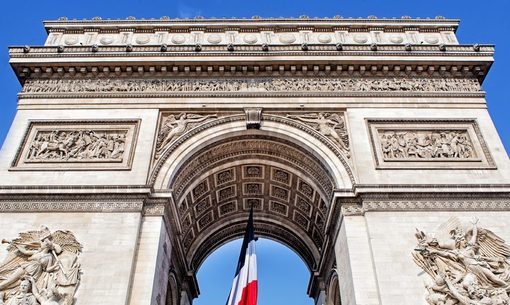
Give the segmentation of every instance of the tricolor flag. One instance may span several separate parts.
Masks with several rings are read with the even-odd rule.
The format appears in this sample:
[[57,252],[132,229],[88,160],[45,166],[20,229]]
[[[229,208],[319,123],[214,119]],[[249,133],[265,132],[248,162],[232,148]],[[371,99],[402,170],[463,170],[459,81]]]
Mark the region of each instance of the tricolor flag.
[[255,249],[255,242],[253,220],[253,210],[251,208],[239,259],[233,283],[227,303],[227,305],[257,305],[257,300],[258,287],[257,278],[257,265]]

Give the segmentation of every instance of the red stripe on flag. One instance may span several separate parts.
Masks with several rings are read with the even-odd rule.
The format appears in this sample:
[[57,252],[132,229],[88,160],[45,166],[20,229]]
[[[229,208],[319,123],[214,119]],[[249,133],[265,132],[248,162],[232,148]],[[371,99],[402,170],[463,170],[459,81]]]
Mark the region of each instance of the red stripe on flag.
[[257,298],[258,284],[257,280],[253,280],[255,281],[249,282],[247,286],[243,288],[241,299],[237,304],[238,305],[256,305],[257,303]]

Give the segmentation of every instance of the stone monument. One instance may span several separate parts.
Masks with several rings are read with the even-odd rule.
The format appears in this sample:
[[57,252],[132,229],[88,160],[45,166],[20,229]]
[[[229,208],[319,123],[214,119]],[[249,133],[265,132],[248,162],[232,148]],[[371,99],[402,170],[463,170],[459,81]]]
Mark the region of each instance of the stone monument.
[[22,86],[15,118],[0,155],[0,283],[0,304],[79,305],[189,305],[200,295],[196,274],[204,259],[219,246],[242,235],[250,206],[254,208],[256,234],[281,242],[297,252],[311,273],[307,292],[316,305],[508,304],[510,287],[509,247],[510,233],[510,162],[488,113],[482,83],[493,61],[493,45],[462,45],[456,40],[457,19],[347,19],[339,18],[303,19],[195,19],[57,20],[44,22],[48,35],[44,46],[10,47],[10,63]]

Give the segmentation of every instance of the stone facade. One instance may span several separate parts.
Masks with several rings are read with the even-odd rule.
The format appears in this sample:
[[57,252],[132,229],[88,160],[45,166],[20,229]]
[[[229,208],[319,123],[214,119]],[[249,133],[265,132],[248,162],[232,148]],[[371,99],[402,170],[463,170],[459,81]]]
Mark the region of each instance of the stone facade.
[[[510,162],[486,109],[482,83],[493,61],[493,45],[461,45],[455,36],[458,20],[438,19],[208,19],[178,20],[163,18],[159,20],[58,20],[44,22],[49,35],[44,46],[10,48],[10,62],[23,87],[19,94],[18,111],[0,155],[0,223],[5,244],[0,253],[0,304],[22,300],[34,304],[65,304],[188,305],[200,294],[195,274],[206,256],[219,246],[242,235],[249,208],[254,207],[256,234],[280,241],[297,252],[311,272],[308,293],[316,305],[351,305],[440,304],[441,298],[458,304],[500,304],[495,295],[505,302],[507,253],[503,240],[510,240],[510,230],[505,220],[510,210]],[[499,261],[489,260],[483,251],[462,244],[446,246],[422,236],[418,248],[414,228],[432,233],[453,218],[464,224],[478,217],[481,232],[492,232],[498,238]],[[426,250],[446,257],[479,256],[486,264],[478,269],[468,263],[444,269],[435,255],[429,262],[437,269],[423,269]],[[481,280],[468,274],[485,268],[497,276],[479,295],[464,296]],[[469,240],[472,230],[458,235]],[[472,245],[486,245],[478,238]]]

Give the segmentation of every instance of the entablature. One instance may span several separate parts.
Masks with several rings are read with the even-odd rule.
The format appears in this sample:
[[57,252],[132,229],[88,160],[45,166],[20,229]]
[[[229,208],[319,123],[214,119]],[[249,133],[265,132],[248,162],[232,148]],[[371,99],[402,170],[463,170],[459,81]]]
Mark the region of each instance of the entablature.
[[259,46],[231,46],[219,46],[201,47],[199,51],[193,46],[135,46],[127,47],[119,46],[27,47],[11,47],[10,52],[10,62],[22,84],[27,78],[134,77],[156,76],[161,77],[175,77],[274,76],[350,76],[357,75],[365,77],[374,76],[409,76],[424,75],[444,77],[475,77],[482,82],[493,61],[494,47],[489,45],[457,45],[441,46],[419,45],[327,45],[311,44],[304,47],[299,45],[287,46],[270,46],[265,50]]

